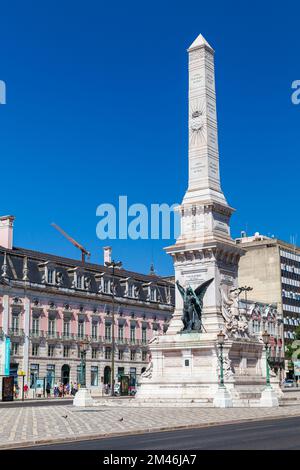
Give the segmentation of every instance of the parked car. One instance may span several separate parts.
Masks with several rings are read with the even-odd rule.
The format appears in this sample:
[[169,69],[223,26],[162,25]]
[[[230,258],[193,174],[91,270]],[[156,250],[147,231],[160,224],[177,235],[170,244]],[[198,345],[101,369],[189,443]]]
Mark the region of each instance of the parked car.
[[283,386],[286,388],[293,387],[294,385],[294,380],[290,379],[286,379],[283,383]]

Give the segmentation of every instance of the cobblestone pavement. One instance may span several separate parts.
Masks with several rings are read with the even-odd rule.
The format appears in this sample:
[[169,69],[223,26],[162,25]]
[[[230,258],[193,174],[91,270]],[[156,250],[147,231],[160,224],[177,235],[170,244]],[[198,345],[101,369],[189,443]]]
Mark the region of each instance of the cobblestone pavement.
[[57,407],[51,406],[16,408],[0,408],[0,447],[9,447],[27,443],[78,439],[87,437],[102,436],[113,433],[117,434],[159,430],[163,428],[174,428],[182,426],[199,426],[207,424],[218,424],[246,420],[295,416],[300,416],[300,405],[281,407],[276,409],[264,408],[236,408],[226,409],[204,408],[152,408],[108,407],[76,408],[71,405],[62,406]]

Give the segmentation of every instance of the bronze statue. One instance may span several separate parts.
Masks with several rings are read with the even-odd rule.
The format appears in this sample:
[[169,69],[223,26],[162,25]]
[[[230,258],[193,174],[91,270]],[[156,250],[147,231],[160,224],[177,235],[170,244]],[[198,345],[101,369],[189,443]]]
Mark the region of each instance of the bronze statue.
[[207,289],[214,279],[215,278],[211,278],[203,283],[194,290],[190,286],[185,289],[182,287],[178,281],[175,282],[181,295],[183,299],[183,311],[182,320],[184,325],[181,331],[183,332],[198,331],[202,331],[202,320],[201,318],[203,306],[203,299]]

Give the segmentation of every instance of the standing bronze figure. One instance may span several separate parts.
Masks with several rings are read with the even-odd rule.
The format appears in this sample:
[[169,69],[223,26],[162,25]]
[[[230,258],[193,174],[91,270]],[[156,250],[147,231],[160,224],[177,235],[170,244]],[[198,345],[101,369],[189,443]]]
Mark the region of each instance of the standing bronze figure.
[[183,325],[182,332],[198,331],[198,332],[202,331],[202,319],[203,299],[207,289],[214,279],[214,277],[203,283],[194,290],[190,286],[185,289],[182,287],[178,281],[175,282],[181,295],[183,299],[183,313],[182,317]]

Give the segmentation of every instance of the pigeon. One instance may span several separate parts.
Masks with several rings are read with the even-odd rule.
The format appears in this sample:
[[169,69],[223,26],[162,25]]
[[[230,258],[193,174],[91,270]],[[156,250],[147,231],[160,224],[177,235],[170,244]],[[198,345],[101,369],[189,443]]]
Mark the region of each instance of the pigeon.
[[123,417],[118,420],[121,422],[125,419]]
[[63,415],[62,417],[66,419],[68,418],[68,415]]

